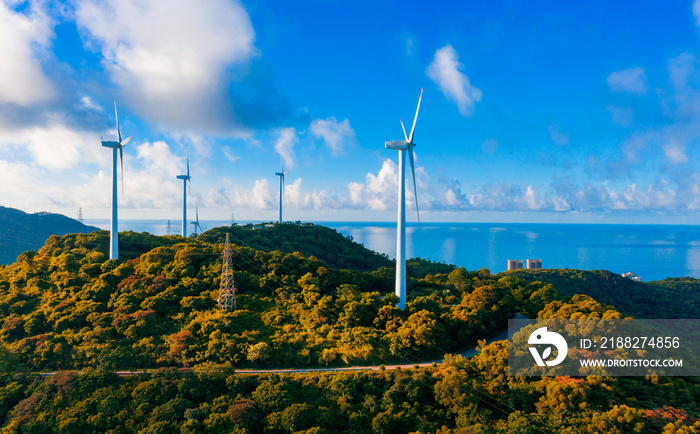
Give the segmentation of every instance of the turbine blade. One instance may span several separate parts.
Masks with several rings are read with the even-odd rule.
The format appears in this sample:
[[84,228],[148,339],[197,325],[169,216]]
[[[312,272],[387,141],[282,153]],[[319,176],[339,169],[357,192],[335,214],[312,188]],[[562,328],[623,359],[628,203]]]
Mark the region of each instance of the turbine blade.
[[422,97],[423,89],[421,89],[421,91],[416,111],[410,135],[408,141],[409,143],[413,143],[414,133],[418,114]]
[[191,183],[190,178],[187,178],[188,186],[189,186],[189,190],[190,194],[192,194],[191,187]]
[[187,175],[189,179],[190,174],[189,165],[189,161],[188,152],[187,155]]
[[407,136],[405,128],[403,123],[401,119],[400,121],[404,135],[406,141],[408,141],[408,136]]
[[115,115],[117,131],[118,131],[118,141],[120,142],[122,141],[121,136],[119,124],[118,119],[118,115],[117,110],[116,101],[114,101]]
[[124,196],[124,179],[123,160],[123,147],[120,146],[119,149],[120,160],[121,166],[121,172],[122,188],[122,192]]
[[120,144],[121,147],[125,146],[132,138],[134,136],[131,136],[129,137],[122,142]]
[[414,165],[414,153],[412,148],[410,148],[408,154],[409,152],[409,158],[411,171],[414,190],[414,196],[416,207],[417,216],[419,225],[420,225],[420,218],[418,206],[417,194],[417,190],[415,174]]
[[289,170],[285,172],[283,172],[283,175],[287,175],[285,174],[289,173]]

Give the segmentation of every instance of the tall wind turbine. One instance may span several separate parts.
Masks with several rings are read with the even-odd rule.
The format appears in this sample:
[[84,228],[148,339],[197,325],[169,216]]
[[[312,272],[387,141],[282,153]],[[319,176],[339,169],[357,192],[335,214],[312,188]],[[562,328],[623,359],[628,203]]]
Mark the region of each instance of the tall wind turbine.
[[194,228],[194,232],[196,236],[197,234],[197,229],[198,227],[200,231],[203,232],[203,230],[199,222],[198,215],[198,204],[196,201],[196,220],[193,222],[190,223],[193,224]]
[[418,217],[418,221],[420,224],[420,217],[418,211],[417,191],[416,186],[414,166],[414,153],[413,148],[416,146],[413,141],[416,123],[422,97],[423,90],[422,88],[420,95],[411,131],[409,136],[406,135],[406,131],[402,121],[400,120],[404,135],[405,140],[385,141],[385,148],[390,149],[394,149],[399,151],[399,175],[398,198],[396,270],[395,294],[399,297],[399,309],[404,309],[406,302],[406,277],[405,226],[405,175],[404,164],[406,151],[408,151],[410,166],[414,189],[414,196],[416,203],[416,210]]
[[118,209],[117,186],[117,150],[119,150],[119,159],[121,164],[122,186],[122,190],[124,195],[123,176],[123,148],[132,137],[122,140],[118,119],[116,103],[114,101],[116,124],[118,135],[118,141],[101,141],[102,147],[113,148],[113,162],[112,199],[112,209],[110,233],[110,259],[118,259]]
[[187,187],[189,183],[190,190],[191,192],[191,186],[189,164],[189,159],[187,154],[187,175],[177,175],[177,179],[183,179],[183,208],[182,231],[182,236],[185,237],[187,236]]
[[276,176],[280,176],[280,195],[279,216],[279,223],[282,223],[282,203],[283,195],[284,177],[289,171],[289,170],[285,172],[283,166],[282,167],[282,171],[280,172],[276,172]]

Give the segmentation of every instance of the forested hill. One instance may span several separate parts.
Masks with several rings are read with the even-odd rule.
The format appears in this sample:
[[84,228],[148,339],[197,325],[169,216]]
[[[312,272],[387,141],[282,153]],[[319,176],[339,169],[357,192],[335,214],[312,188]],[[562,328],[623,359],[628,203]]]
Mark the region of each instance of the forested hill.
[[352,269],[362,271],[368,271],[383,267],[392,267],[392,261],[386,256],[370,250],[335,230],[324,226],[310,224],[280,223],[268,225],[258,229],[252,225],[223,227],[215,228],[205,232],[198,237],[199,241],[216,244],[223,244],[226,232],[230,234],[230,241],[235,244],[262,251],[269,252],[277,250],[286,253],[300,252],[307,256],[313,256],[323,261],[330,267]]
[[[237,245],[267,252],[278,250],[284,253],[299,252],[308,257],[315,257],[323,261],[331,268],[340,268],[358,271],[371,271],[383,267],[394,267],[394,261],[389,259],[386,255],[375,252],[354,241],[351,236],[345,236],[335,229],[310,223],[274,223],[263,227],[250,225],[223,227],[214,228],[201,234],[197,239],[204,242],[216,244],[223,244],[226,232],[230,234],[230,242]],[[418,278],[430,274],[447,274],[454,270],[455,266],[412,257],[407,264],[407,276]]]
[[619,311],[637,318],[700,318],[700,280],[689,278],[668,279],[650,282],[636,282],[609,271],[601,270],[588,271],[571,269],[543,269],[539,270],[526,270],[508,271],[500,274],[513,276],[529,282],[539,281],[552,284],[562,296],[571,296],[575,294],[585,294],[602,303],[615,306]]
[[39,213],[29,214],[17,209],[0,206],[0,264],[12,264],[22,252],[33,250],[38,250],[51,235],[60,235],[79,232],[85,233],[100,229],[93,226],[87,226],[78,221],[62,215],[43,212]]

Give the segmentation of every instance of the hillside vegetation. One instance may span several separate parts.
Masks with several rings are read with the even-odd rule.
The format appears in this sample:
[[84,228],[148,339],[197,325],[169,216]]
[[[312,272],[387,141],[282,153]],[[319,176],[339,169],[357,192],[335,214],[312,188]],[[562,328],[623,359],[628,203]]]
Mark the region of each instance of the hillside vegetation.
[[700,318],[700,280],[691,278],[671,278],[659,281],[645,282],[638,282],[604,270],[589,271],[569,269],[543,269],[539,270],[520,270],[504,272],[498,275],[513,276],[528,282],[539,281],[552,284],[564,296],[571,296],[575,294],[585,294],[603,303],[615,306],[619,311],[636,318]]
[[59,214],[39,213],[29,214],[19,210],[0,206],[0,264],[12,264],[20,254],[29,250],[36,250],[43,246],[47,239],[52,235],[60,235],[78,232],[85,233],[100,229],[85,225],[78,221]]

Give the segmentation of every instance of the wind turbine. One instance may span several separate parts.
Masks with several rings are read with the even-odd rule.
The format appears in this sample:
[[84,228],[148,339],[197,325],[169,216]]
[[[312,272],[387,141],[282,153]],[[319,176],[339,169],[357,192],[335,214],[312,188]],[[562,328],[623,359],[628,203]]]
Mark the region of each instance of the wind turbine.
[[276,176],[280,176],[280,195],[279,216],[279,223],[282,223],[282,201],[283,195],[284,177],[289,171],[289,170],[285,172],[283,166],[282,167],[282,171],[280,172],[276,172]]
[[404,309],[406,302],[406,277],[405,226],[405,175],[404,164],[406,151],[408,151],[410,166],[414,189],[414,196],[416,203],[416,209],[419,225],[420,223],[420,218],[418,210],[417,191],[416,186],[414,164],[414,153],[413,148],[416,146],[413,141],[416,123],[422,97],[423,89],[421,89],[420,95],[411,131],[409,136],[406,135],[406,131],[402,121],[400,120],[405,140],[385,141],[385,148],[390,149],[394,149],[399,151],[399,175],[398,198],[396,270],[395,294],[399,297],[399,309]]
[[116,124],[118,135],[118,141],[101,141],[102,147],[113,148],[113,162],[112,199],[112,209],[110,233],[110,259],[118,259],[118,209],[117,186],[117,150],[119,150],[119,159],[121,164],[122,186],[122,191],[124,195],[123,172],[123,147],[131,140],[132,136],[122,141],[118,118],[116,103],[114,101]]
[[177,179],[183,179],[183,208],[182,231],[182,236],[185,237],[187,236],[187,207],[186,203],[187,195],[187,187],[189,183],[190,193],[191,191],[191,186],[189,164],[189,158],[187,154],[187,175],[177,175]]
[[198,204],[196,201],[196,220],[193,222],[190,223],[194,225],[194,232],[196,236],[197,234],[197,229],[198,227],[200,231],[203,232],[203,230],[199,222],[198,215]]

